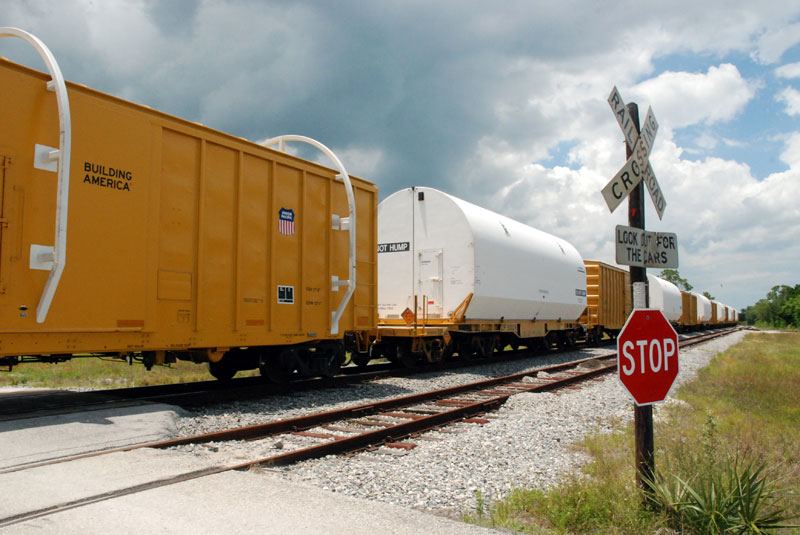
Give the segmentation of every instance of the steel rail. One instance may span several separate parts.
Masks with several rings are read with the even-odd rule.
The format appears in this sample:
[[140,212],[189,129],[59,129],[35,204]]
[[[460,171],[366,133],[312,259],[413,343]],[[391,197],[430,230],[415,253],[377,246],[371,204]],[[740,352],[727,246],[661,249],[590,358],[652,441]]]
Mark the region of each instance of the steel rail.
[[[439,413],[412,419],[393,426],[366,432],[269,457],[228,466],[215,466],[132,486],[14,515],[0,519],[0,528],[111,499],[180,483],[229,471],[247,470],[259,466],[280,466],[333,454],[357,451],[373,445],[389,441],[400,440],[412,435],[449,424],[498,408],[514,393],[503,393],[472,403],[445,410]],[[616,364],[561,378],[548,378],[548,382],[521,389],[516,393],[552,390],[614,370]],[[145,447],[166,448],[171,440],[163,442],[118,449],[82,456],[73,457],[72,460],[120,451],[128,451]],[[424,395],[406,397],[405,399],[424,398]],[[494,380],[479,383],[498,383]],[[410,401],[406,406],[418,404]],[[563,364],[555,368],[565,368]]]
[[[537,355],[527,350],[510,351],[483,359],[463,360],[442,363],[435,368],[424,365],[412,368],[393,368],[380,364],[372,364],[362,371],[355,368],[344,368],[342,374],[331,378],[312,378],[299,380],[284,384],[267,383],[260,377],[244,377],[225,382],[214,380],[198,382],[78,392],[55,391],[35,394],[5,395],[0,399],[0,422],[73,412],[77,409],[90,411],[138,405],[155,402],[174,404],[182,406],[247,399],[255,399],[270,395],[347,385],[388,376],[403,376],[436,371],[466,368],[491,362],[501,362],[524,358],[533,358]],[[721,334],[713,333],[692,338],[696,343]],[[693,343],[685,340],[679,344]],[[611,357],[617,353],[608,353]]]
[[[169,403],[181,406],[206,404],[212,402],[238,401],[250,399],[259,399],[270,395],[341,386],[389,376],[405,376],[436,371],[463,369],[485,364],[510,361],[541,356],[536,350],[521,349],[512,351],[504,351],[489,357],[444,361],[431,366],[424,363],[410,368],[396,366],[389,363],[374,363],[364,368],[352,367],[342,368],[339,375],[332,377],[299,378],[286,383],[271,383],[260,377],[240,377],[224,382],[213,380],[185,383],[146,386],[78,392],[50,391],[39,393],[4,394],[0,399],[0,422],[74,412],[79,409],[86,411],[101,410],[153,402]],[[581,350],[582,346],[577,346],[572,350]]]
[[337,376],[326,378],[319,377],[298,379],[285,383],[271,383],[260,377],[242,377],[223,382],[217,380],[161,385],[156,385],[80,392],[52,391],[34,394],[28,393],[3,395],[0,399],[0,421],[17,420],[73,412],[78,409],[86,411],[101,410],[150,402],[159,402],[183,406],[219,402],[258,399],[270,395],[341,386],[389,376],[403,377],[420,373],[468,368],[489,363],[505,362],[526,358],[535,358],[541,354],[527,349],[513,351],[506,351],[486,358],[440,362],[434,367],[423,364],[411,368],[394,366],[388,363],[373,363],[363,369],[355,367],[343,368]]
[[283,433],[307,430],[317,426],[351,418],[357,418],[392,410],[488,388],[504,383],[514,382],[541,372],[554,373],[576,367],[584,363],[600,359],[609,359],[608,355],[592,357],[539,369],[428,392],[420,393],[303,416],[198,435],[110,449],[26,464],[0,470],[0,474],[8,473],[96,456],[145,448],[164,449],[184,445],[223,441],[247,440],[251,441]]
[[[0,470],[0,474],[105,454],[132,450],[147,447],[164,449],[171,447],[220,441],[247,440],[254,440],[286,432],[301,431],[340,420],[394,410],[407,406],[492,387],[504,383],[514,382],[540,372],[555,373],[590,362],[614,358],[618,354],[614,352],[542,368],[438,390],[343,408],[310,415],[187,437],[183,437],[151,443],[128,446],[43,461]],[[729,333],[731,330],[709,334],[678,342],[681,347],[697,344]],[[611,368],[616,368],[616,361]]]
[[[346,418],[333,415],[361,416],[406,407],[409,411],[409,420],[395,425],[346,437],[337,438],[312,446],[256,460],[223,467],[216,466],[150,482],[0,519],[0,528],[14,524],[110,499],[234,470],[246,470],[256,467],[280,466],[333,454],[356,451],[387,442],[399,440],[493,410],[502,405],[510,396],[519,393],[552,391],[617,370],[617,363],[579,372],[572,372],[567,368],[578,368],[583,364],[616,358],[615,352],[568,363],[435,391],[303,417],[192,437],[115,449],[69,458],[71,460],[146,447],[163,448],[186,444],[220,440],[252,440],[302,428],[310,429],[322,423]],[[453,395],[482,391],[488,398],[470,403],[459,403],[457,407],[428,415],[414,415],[412,407],[426,401],[441,400]],[[569,373],[566,377],[535,377],[539,384],[522,385],[515,381],[541,372],[554,373]],[[729,330],[682,341],[681,347],[698,344],[733,332]],[[515,391],[500,391],[493,394],[485,389],[504,384],[511,386]],[[400,415],[392,414],[397,418],[404,418]],[[44,464],[55,464],[64,460]]]

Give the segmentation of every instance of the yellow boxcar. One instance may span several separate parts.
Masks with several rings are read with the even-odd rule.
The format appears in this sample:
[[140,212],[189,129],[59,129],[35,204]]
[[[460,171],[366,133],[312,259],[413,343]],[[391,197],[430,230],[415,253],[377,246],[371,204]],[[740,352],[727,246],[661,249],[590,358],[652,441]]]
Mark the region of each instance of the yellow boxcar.
[[604,333],[613,338],[617,335],[624,325],[632,310],[632,303],[629,272],[602,262],[590,260],[584,260],[587,280],[587,309],[579,321],[586,331],[587,342],[596,343],[600,341]]
[[[343,182],[331,169],[74,84],[66,84],[71,112],[72,142],[67,206],[57,208],[56,172],[36,163],[40,152],[59,146],[59,117],[55,94],[47,89],[49,76],[0,59],[0,92],[3,96],[0,135],[0,363],[11,365],[29,359],[58,361],[80,353],[102,353],[143,359],[147,366],[177,358],[209,362],[213,375],[227,378],[240,369],[277,365],[278,372],[325,373],[343,357],[343,333],[375,329],[377,292],[377,187],[363,180],[351,179],[357,215],[355,260],[349,257],[349,231],[336,229],[337,215],[348,216],[348,200]],[[37,311],[53,262],[54,220],[68,206],[64,270],[47,311]],[[355,291],[337,323],[332,316],[346,292],[334,280],[347,280],[353,260],[357,274]]]

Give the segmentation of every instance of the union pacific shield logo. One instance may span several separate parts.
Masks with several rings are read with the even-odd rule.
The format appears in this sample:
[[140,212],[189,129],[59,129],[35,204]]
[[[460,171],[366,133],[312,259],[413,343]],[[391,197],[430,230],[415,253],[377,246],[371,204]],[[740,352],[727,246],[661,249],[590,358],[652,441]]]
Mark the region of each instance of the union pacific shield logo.
[[295,215],[293,210],[289,209],[281,208],[279,212],[279,232],[284,235],[289,236],[293,235],[295,231]]

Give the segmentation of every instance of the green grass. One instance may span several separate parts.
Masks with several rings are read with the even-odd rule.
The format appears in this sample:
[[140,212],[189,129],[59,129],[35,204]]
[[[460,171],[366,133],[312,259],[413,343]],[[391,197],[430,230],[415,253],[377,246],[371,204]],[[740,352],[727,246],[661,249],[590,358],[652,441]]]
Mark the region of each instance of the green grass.
[[[154,366],[149,372],[140,362],[129,366],[124,360],[94,357],[78,357],[66,362],[55,364],[33,363],[24,363],[16,366],[9,372],[6,367],[0,367],[0,386],[19,386],[49,388],[81,388],[104,389],[212,380],[206,365],[184,361],[162,366]],[[258,374],[257,370],[238,372],[237,377]]]
[[[656,406],[655,438],[657,471],[682,478],[693,490],[708,488],[708,481],[728,481],[734,469],[765,467],[759,474],[779,499],[778,506],[785,508],[790,515],[800,515],[800,333],[767,334],[759,333],[750,336],[715,359],[700,372],[697,380],[683,387],[676,396],[685,403]],[[465,520],[480,524],[506,528],[520,533],[551,534],[637,534],[693,532],[691,527],[677,525],[674,517],[643,507],[643,497],[636,486],[633,464],[633,430],[628,426],[611,434],[598,434],[587,438],[581,446],[593,459],[580,473],[567,478],[548,492],[517,490],[504,501],[493,504],[483,503],[465,516]],[[772,532],[800,534],[800,528],[790,528]],[[772,510],[768,502],[763,511]]]

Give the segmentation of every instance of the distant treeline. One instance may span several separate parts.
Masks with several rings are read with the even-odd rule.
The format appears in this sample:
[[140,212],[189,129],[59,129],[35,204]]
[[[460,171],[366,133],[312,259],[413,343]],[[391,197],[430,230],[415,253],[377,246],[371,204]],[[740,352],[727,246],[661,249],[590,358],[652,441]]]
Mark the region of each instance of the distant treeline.
[[800,284],[793,287],[785,285],[774,286],[763,299],[743,310],[740,315],[740,321],[749,325],[761,325],[779,328],[791,327],[800,328]]

